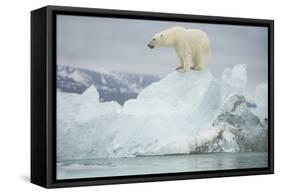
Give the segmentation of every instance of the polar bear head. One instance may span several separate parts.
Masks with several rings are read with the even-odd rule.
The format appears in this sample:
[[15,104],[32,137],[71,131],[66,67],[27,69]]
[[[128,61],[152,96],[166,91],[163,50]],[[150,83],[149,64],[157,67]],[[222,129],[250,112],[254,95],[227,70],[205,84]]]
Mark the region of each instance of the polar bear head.
[[170,32],[166,30],[164,31],[163,31],[154,35],[148,45],[148,47],[152,49],[153,48],[169,46],[172,46],[172,41],[173,37],[171,35],[170,37]]
[[155,48],[162,46],[164,46],[164,42],[165,42],[163,33],[156,33],[158,34],[154,35],[148,45],[148,47],[152,49]]

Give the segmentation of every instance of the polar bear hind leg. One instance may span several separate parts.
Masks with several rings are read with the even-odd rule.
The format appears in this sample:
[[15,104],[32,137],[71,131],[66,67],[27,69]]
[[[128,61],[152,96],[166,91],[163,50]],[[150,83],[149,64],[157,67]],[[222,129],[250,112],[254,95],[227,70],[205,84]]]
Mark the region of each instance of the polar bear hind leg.
[[206,54],[202,53],[200,54],[196,54],[198,55],[193,56],[193,64],[192,69],[195,70],[201,70],[205,68],[206,64]]

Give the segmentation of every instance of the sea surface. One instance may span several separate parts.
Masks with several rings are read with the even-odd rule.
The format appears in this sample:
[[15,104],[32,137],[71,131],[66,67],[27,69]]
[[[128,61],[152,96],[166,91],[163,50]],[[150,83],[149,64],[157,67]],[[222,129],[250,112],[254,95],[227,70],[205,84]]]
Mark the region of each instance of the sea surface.
[[262,168],[268,166],[268,157],[267,152],[248,152],[246,153],[221,153],[199,154],[175,155],[153,156],[142,156],[126,158],[104,158],[94,159],[74,160],[70,160],[57,162],[57,179],[67,179],[86,178],[103,177],[114,176],[137,175],[163,173],[184,172],[205,171],[216,170],[231,169]]

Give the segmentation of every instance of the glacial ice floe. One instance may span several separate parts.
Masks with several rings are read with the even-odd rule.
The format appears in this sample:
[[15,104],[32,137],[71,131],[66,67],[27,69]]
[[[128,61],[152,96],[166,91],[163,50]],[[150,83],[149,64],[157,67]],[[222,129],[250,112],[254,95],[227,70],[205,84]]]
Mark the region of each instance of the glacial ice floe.
[[179,72],[173,72],[159,81],[153,83],[141,91],[136,99],[130,99],[122,106],[115,102],[99,102],[99,97],[96,89],[93,85],[81,95],[65,93],[58,91],[57,98],[57,144],[59,160],[70,159],[100,158],[111,157],[131,157],[143,155],[185,154],[203,152],[262,151],[266,150],[267,124],[260,119],[267,118],[265,100],[267,96],[265,84],[257,86],[257,115],[253,114],[246,105],[245,90],[247,83],[247,76],[246,65],[238,65],[231,69],[227,68],[220,77],[214,77],[209,70],[197,71],[191,70],[184,74]]

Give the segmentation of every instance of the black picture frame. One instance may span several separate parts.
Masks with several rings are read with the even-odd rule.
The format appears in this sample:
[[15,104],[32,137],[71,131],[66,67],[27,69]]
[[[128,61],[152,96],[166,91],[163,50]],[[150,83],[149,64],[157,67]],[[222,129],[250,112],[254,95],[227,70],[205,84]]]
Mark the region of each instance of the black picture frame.
[[[38,185],[48,188],[113,184],[143,182],[176,180],[221,177],[248,175],[270,174],[274,174],[274,21],[270,20],[252,19],[208,16],[188,15],[183,14],[161,13],[132,11],[101,9],[86,8],[51,6],[47,6],[31,12],[31,182]],[[268,98],[269,109],[268,132],[268,168],[243,169],[177,173],[124,176],[116,177],[90,178],[60,180],[56,180],[56,80],[56,15],[58,14],[111,17],[120,18],[130,18],[152,20],[157,20],[191,22],[253,26],[263,26],[268,28],[268,81],[269,85]]]

